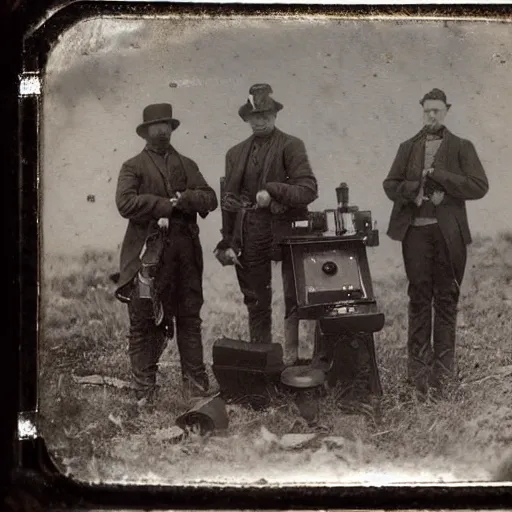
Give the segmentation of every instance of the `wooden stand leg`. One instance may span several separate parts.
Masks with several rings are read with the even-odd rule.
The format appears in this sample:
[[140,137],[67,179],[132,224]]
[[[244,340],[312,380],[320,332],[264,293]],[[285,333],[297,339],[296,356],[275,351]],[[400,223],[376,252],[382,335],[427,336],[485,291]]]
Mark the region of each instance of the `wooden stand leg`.
[[362,399],[372,395],[378,397],[382,396],[382,388],[376,358],[373,333],[357,332],[350,332],[346,331],[333,334],[326,334],[322,332],[319,322],[316,324],[313,360],[328,360],[330,369],[327,373],[327,382],[330,388],[338,387],[347,398]]

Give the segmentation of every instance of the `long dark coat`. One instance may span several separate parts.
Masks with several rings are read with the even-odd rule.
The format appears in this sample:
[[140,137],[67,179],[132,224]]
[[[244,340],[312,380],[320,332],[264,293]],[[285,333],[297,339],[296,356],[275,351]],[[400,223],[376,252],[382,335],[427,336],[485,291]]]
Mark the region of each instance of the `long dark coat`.
[[[318,185],[310,164],[305,146],[302,140],[275,128],[273,133],[269,151],[264,162],[259,189],[266,189],[272,198],[272,202],[284,208],[284,212],[276,213],[275,217],[283,219],[300,217],[307,213],[307,206],[318,197]],[[229,149],[226,155],[225,168],[224,194],[240,195],[243,178],[250,150],[254,139],[254,134],[245,140]],[[222,215],[223,219],[222,234],[223,239],[218,248],[233,246],[233,238],[235,223],[237,217],[236,213],[222,209]]]
[[[140,267],[139,257],[147,236],[159,218],[163,217],[172,218],[177,217],[191,225],[197,233],[197,212],[204,218],[219,205],[215,192],[207,183],[193,160],[180,154],[173,147],[171,150],[177,158],[170,158],[167,173],[156,164],[147,148],[123,164],[119,175],[116,192],[116,205],[121,216],[130,220],[122,243],[120,258],[120,275],[116,295],[119,300],[126,302],[127,298],[124,287],[132,282]],[[182,193],[180,209],[172,211],[169,199],[178,191]],[[197,250],[202,250],[197,236]],[[180,162],[176,168],[172,162]]]
[[[479,199],[485,196],[489,187],[487,176],[473,144],[468,140],[458,137],[444,127],[443,140],[437,152],[432,166],[434,170],[430,177],[445,190],[444,200],[436,207],[436,215],[439,226],[453,256],[457,261],[456,252],[464,245],[471,243],[472,239],[468,221],[465,201]],[[424,151],[413,151],[416,142],[424,134],[423,130],[400,145],[397,154],[389,172],[383,183],[384,190],[388,198],[394,202],[387,233],[392,240],[403,241],[413,218],[415,209],[414,199],[419,190],[424,160]]]

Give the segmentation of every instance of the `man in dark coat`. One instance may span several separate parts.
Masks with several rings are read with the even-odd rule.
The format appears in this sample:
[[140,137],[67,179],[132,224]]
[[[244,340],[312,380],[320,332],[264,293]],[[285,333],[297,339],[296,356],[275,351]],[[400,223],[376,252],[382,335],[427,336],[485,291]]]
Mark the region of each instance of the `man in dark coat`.
[[[279,233],[290,219],[303,218],[307,213],[307,206],[317,198],[317,181],[312,171],[304,144],[299,138],[287,134],[275,127],[276,115],[284,106],[272,98],[272,90],[269,84],[256,84],[250,88],[248,101],[239,109],[239,116],[252,127],[253,135],[227,151],[223,193],[221,204],[223,220],[222,239],[216,247],[217,258],[224,264],[235,263],[238,281],[248,310],[251,343],[272,343],[271,320],[272,313],[271,260],[280,261]],[[285,301],[285,361],[292,363],[298,358],[298,317],[293,311],[293,299],[290,292],[290,284],[283,273],[283,282]]]
[[[472,142],[453,135],[444,125],[444,118],[450,107],[442,90],[434,89],[420,100],[424,114],[424,127],[417,135],[402,143],[383,185],[387,197],[394,202],[388,232],[391,239],[402,242],[404,265],[409,284],[408,368],[408,377],[422,398],[426,395],[430,387],[435,395],[443,392],[445,382],[454,375],[456,317],[461,285],[466,265],[466,247],[471,241],[465,202],[482,198],[488,192],[488,179]],[[431,346],[432,306],[434,310],[433,333],[433,347]]]
[[[120,255],[120,276],[116,293],[118,299],[128,304],[130,322],[129,339],[129,353],[134,383],[137,388],[136,395],[139,400],[151,401],[155,392],[157,365],[166,344],[166,338],[174,335],[174,319],[176,323],[176,337],[181,360],[184,393],[188,397],[207,393],[209,384],[203,360],[200,311],[203,303],[202,279],[203,259],[197,222],[197,213],[203,218],[218,206],[216,194],[207,183],[193,160],[180,154],[170,143],[171,134],[181,123],[173,118],[172,105],[164,103],[150,105],[143,110],[143,122],[136,129],[138,135],[147,141],[140,153],[123,164],[118,179],[116,195],[116,204],[120,215],[129,220]],[[144,293],[145,287],[149,287],[150,294]]]

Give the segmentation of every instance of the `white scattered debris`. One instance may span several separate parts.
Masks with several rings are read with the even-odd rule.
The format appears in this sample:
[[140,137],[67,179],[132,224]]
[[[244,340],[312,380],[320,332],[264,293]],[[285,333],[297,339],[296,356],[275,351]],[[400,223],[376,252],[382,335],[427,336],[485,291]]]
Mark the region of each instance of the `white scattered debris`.
[[121,418],[114,416],[111,412],[108,417],[109,420],[113,423],[120,428],[123,428],[123,426]]
[[41,83],[39,75],[34,73],[28,73],[20,75],[19,94],[20,96],[24,96],[41,95]]
[[132,383],[118,378],[98,375],[79,376],[73,375],[72,376],[73,381],[79,384],[100,385],[107,385],[112,386],[118,388],[124,388],[135,389],[135,385]]
[[157,429],[152,436],[155,440],[159,441],[172,442],[178,442],[183,439],[185,434],[184,430],[177,426],[172,426],[170,427]]
[[318,435],[314,433],[308,434],[286,434],[281,437],[278,442],[279,446],[285,449],[293,449],[302,448],[306,446],[311,442],[316,439],[317,439]]
[[18,419],[18,439],[32,439],[37,437],[37,428],[34,422],[28,418],[23,417]]

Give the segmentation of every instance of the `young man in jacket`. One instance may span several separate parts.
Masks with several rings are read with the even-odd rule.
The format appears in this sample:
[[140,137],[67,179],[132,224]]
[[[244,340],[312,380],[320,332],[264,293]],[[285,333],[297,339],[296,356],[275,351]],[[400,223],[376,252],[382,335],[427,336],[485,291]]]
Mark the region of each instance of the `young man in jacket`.
[[128,305],[130,323],[129,338],[129,354],[133,379],[136,386],[136,396],[139,401],[152,401],[156,387],[157,364],[165,347],[166,337],[172,337],[175,331],[180,356],[185,398],[208,393],[209,384],[203,360],[200,311],[203,303],[202,277],[203,269],[203,258],[197,222],[197,214],[204,218],[218,206],[216,194],[205,180],[194,161],[178,152],[170,143],[171,133],[178,128],[180,121],[174,119],[172,105],[164,103],[148,105],[143,112],[143,121],[136,129],[137,134],[146,141],[144,149],[122,165],[117,184],[116,203],[119,213],[129,221],[122,245],[120,259],[120,276],[116,293],[117,298]]
[[[275,126],[276,115],[284,106],[272,98],[272,87],[268,84],[255,84],[250,88],[248,101],[239,108],[239,116],[252,127],[252,135],[227,151],[223,194],[221,202],[223,220],[222,239],[216,247],[217,258],[224,264],[234,263],[239,284],[249,316],[250,342],[255,343],[272,343],[272,314],[271,261],[281,261],[277,232],[279,224],[307,214],[307,206],[317,198],[317,182],[310,165],[304,143],[298,138],[283,132]],[[293,300],[290,296],[290,284],[283,273],[283,284],[285,300],[285,343],[284,350],[285,362],[292,364],[298,359],[298,317],[293,311]]]
[[[483,198],[488,190],[488,179],[472,142],[452,134],[444,125],[444,119],[450,108],[444,92],[434,88],[419,101],[423,109],[424,127],[420,132],[401,144],[390,170],[383,183],[385,193],[393,203],[388,232],[390,238],[401,242],[405,269],[408,280],[408,378],[423,399],[431,388],[434,394],[442,393],[446,381],[454,376],[456,320],[460,289],[466,266],[466,247],[471,241],[465,201]],[[434,312],[434,318],[432,323],[432,307]]]

